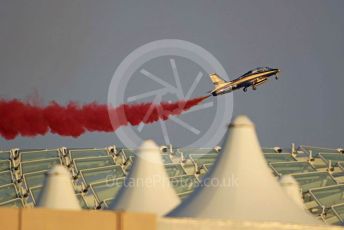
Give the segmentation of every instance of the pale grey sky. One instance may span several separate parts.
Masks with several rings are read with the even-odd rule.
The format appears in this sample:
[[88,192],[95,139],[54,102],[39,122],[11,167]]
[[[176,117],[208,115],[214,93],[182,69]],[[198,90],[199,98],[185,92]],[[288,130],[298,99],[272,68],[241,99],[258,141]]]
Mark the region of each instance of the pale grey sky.
[[[232,79],[257,66],[269,66],[281,68],[281,81],[272,81],[264,85],[255,92],[244,93],[240,91],[234,94],[234,115],[246,114],[255,122],[262,145],[267,146],[281,145],[286,147],[291,143],[338,147],[343,144],[344,121],[343,123],[344,103],[342,94],[344,82],[343,72],[344,62],[344,1],[338,0],[270,0],[250,1],[246,0],[228,1],[183,0],[167,1],[134,1],[50,0],[12,1],[0,0],[0,74],[1,78],[0,95],[6,98],[27,98],[36,90],[45,102],[55,100],[64,103],[70,100],[85,102],[95,101],[106,103],[109,84],[116,68],[127,55],[138,47],[150,41],[169,38],[186,40],[201,46],[213,54],[222,64]],[[105,146],[114,143],[121,145],[115,134],[89,133],[76,139],[51,135],[33,138],[20,138],[10,141],[0,138],[0,149],[15,148],[66,146],[76,147],[97,146]],[[173,133],[182,137],[188,138],[189,132]],[[146,135],[150,136],[148,127]]]

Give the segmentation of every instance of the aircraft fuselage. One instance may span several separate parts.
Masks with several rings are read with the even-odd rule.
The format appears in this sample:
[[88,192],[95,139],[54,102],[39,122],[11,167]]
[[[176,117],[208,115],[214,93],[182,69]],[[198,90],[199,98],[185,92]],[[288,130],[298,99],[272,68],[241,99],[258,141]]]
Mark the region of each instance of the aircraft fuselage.
[[213,81],[215,85],[215,89],[211,91],[211,95],[215,96],[225,94],[234,91],[238,89],[243,88],[246,93],[247,89],[247,88],[252,87],[254,91],[255,90],[257,86],[263,84],[267,81],[269,77],[274,76],[277,80],[277,74],[281,71],[278,69],[274,69],[266,67],[262,68],[258,68],[250,71],[238,78],[232,81],[228,82],[222,82],[218,83]]

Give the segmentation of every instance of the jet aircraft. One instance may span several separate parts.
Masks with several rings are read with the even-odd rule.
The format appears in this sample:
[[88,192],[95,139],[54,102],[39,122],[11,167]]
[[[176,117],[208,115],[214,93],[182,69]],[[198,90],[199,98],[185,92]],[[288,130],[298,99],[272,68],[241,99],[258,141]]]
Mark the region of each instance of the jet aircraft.
[[268,67],[259,67],[249,71],[238,78],[231,81],[227,82],[215,73],[210,74],[209,76],[215,87],[212,91],[209,92],[211,95],[216,96],[228,93],[238,89],[242,88],[245,93],[250,86],[254,90],[256,90],[257,86],[261,85],[267,81],[269,77],[274,76],[275,76],[275,79],[278,79],[278,74],[281,70]]

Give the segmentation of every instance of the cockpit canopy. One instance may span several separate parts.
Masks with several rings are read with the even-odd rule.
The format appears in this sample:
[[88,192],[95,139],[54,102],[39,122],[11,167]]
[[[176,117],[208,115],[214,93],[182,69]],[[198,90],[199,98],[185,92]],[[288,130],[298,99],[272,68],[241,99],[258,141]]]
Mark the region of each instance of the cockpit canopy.
[[273,69],[269,67],[258,67],[249,71],[243,75],[242,76],[242,77],[246,76],[250,74],[258,73],[271,70]]

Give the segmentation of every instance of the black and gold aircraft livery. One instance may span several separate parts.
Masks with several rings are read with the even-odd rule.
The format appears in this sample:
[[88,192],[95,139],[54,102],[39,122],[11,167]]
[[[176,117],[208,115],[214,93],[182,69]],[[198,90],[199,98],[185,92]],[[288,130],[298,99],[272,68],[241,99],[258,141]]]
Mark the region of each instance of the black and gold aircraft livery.
[[215,73],[210,74],[209,76],[215,87],[214,90],[210,91],[209,93],[214,96],[225,94],[241,88],[242,88],[245,93],[250,86],[254,90],[256,90],[257,86],[262,84],[266,82],[271,76],[275,76],[275,79],[278,79],[278,74],[281,70],[268,67],[259,67],[249,71],[243,75],[238,78],[231,81],[227,82],[220,77]]

